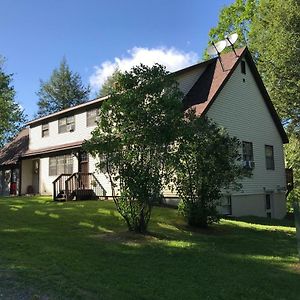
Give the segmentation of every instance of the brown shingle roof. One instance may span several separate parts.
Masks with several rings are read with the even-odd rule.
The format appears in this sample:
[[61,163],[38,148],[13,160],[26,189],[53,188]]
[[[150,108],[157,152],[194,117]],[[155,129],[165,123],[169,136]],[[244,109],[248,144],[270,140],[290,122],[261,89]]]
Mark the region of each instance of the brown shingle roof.
[[206,69],[192,87],[185,97],[183,101],[185,109],[193,107],[198,115],[204,115],[208,110],[236,68],[240,60],[244,57],[247,61],[256,81],[258,87],[270,112],[272,118],[282,139],[283,143],[288,143],[288,138],[277,113],[264,85],[249,51],[246,47],[236,50],[237,56],[232,52],[221,55],[221,61],[217,58],[204,62],[181,71],[180,72],[194,68],[201,65],[206,64]]
[[246,50],[246,48],[242,48],[237,50],[236,49],[237,56],[232,52],[227,53],[221,55],[222,66],[218,58],[210,60],[205,70],[185,97],[184,104],[186,109],[192,107],[196,108],[196,113],[200,115],[205,112],[207,107],[211,105],[211,103],[216,97],[234,70],[237,63],[241,58]]
[[22,155],[24,153],[28,150],[29,140],[29,129],[25,128],[17,135],[13,141],[5,145],[0,151],[0,168],[8,166],[17,164],[19,159]]
[[55,153],[63,151],[71,150],[81,148],[83,143],[83,141],[77,141],[79,142],[68,143],[51,147],[39,148],[38,150],[34,150],[28,151],[21,156],[25,158],[30,158],[38,156],[41,156],[45,154]]

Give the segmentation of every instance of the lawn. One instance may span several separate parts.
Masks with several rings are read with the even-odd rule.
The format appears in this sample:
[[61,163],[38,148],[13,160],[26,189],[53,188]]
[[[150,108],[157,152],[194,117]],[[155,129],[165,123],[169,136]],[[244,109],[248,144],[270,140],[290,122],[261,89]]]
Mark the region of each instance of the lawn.
[[49,198],[0,198],[0,299],[300,299],[300,269],[297,259],[295,229],[290,222],[271,222],[265,219],[251,218],[236,220],[224,219],[208,231],[190,231],[174,209],[166,208],[154,208],[148,236],[143,236],[127,233],[125,224],[116,211],[113,203],[100,201],[57,203],[51,202]]

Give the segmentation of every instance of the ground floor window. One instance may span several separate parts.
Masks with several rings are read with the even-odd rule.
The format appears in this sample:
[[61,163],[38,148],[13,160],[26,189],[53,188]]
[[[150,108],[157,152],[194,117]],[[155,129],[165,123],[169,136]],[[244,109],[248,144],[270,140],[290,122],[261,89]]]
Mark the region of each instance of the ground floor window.
[[271,202],[272,195],[271,193],[267,193],[265,196],[265,208],[267,217],[270,218],[272,217],[271,211],[272,209],[272,205],[271,207],[272,200]]
[[66,155],[64,155],[52,157],[49,158],[49,176],[57,176],[61,174],[72,174],[73,172],[73,156],[70,154]]
[[231,215],[232,213],[232,202],[231,195],[226,195],[228,196],[224,196],[222,200],[222,211],[224,215]]

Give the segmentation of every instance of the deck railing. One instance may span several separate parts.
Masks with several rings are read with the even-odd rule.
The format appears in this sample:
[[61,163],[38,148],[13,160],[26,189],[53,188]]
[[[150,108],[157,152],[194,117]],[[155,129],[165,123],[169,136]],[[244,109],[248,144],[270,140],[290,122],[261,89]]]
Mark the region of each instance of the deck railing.
[[59,199],[57,198],[66,199],[66,180],[72,175],[70,174],[60,174],[53,182],[53,196],[54,200],[55,200]]
[[[54,200],[59,200],[60,198],[66,200],[70,200],[77,199],[75,200],[83,199],[81,200],[95,199],[106,196],[106,192],[105,190],[97,178],[93,173],[86,173],[78,172],[71,174],[63,174],[58,177],[53,183],[54,189]],[[64,183],[60,185],[63,187],[64,197],[61,197],[61,190],[59,194],[57,194],[58,190],[58,185],[61,181],[64,181]]]

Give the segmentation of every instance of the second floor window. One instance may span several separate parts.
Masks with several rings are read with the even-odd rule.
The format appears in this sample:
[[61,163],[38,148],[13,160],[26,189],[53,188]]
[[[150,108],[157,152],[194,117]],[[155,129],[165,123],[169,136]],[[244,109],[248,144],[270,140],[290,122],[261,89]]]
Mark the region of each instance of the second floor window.
[[94,126],[96,125],[96,121],[98,121],[99,113],[99,109],[93,109],[88,111],[87,112],[87,127]]
[[274,154],[274,150],[273,146],[269,145],[265,145],[265,149],[266,165],[266,169],[269,170],[273,170],[275,169]]
[[69,117],[65,117],[58,120],[58,132],[60,133],[71,132],[75,131],[75,117],[73,116],[67,116]]
[[253,143],[251,142],[247,142],[243,141],[242,143],[243,157],[243,161],[252,161],[254,160],[253,153]]
[[42,137],[46,137],[49,136],[49,123],[45,123],[47,124],[42,124]]

